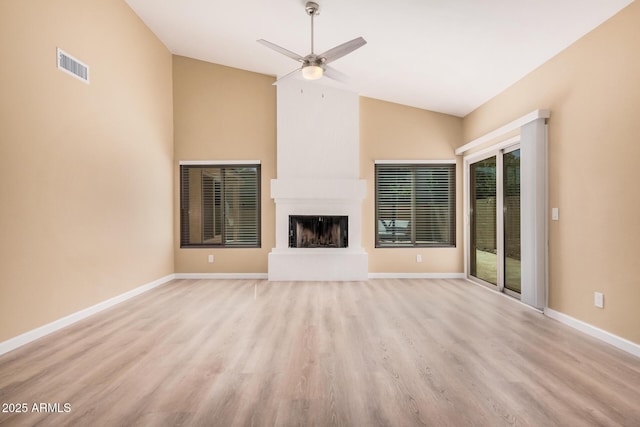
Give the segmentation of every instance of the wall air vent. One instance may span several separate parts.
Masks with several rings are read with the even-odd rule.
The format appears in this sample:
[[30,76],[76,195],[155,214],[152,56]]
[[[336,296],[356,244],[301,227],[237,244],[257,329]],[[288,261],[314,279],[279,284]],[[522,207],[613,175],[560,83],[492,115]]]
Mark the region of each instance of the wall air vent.
[[57,48],[57,67],[64,72],[71,75],[76,78],[88,84],[89,82],[89,66],[83,63],[65,52],[59,48]]

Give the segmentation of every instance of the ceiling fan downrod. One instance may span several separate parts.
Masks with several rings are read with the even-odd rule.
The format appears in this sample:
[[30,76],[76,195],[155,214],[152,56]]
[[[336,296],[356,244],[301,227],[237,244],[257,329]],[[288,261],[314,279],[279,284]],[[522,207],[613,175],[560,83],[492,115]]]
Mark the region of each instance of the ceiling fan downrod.
[[305,9],[307,13],[311,18],[311,55],[315,54],[314,53],[314,16],[319,14],[319,6],[317,3],[313,2],[307,2],[305,6]]

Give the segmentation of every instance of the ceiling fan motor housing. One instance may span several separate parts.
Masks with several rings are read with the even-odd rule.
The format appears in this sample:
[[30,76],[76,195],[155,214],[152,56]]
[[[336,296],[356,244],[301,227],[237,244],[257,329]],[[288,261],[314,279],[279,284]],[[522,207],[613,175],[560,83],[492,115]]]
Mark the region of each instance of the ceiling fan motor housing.
[[314,2],[307,2],[305,6],[305,9],[308,15],[319,15],[319,4]]

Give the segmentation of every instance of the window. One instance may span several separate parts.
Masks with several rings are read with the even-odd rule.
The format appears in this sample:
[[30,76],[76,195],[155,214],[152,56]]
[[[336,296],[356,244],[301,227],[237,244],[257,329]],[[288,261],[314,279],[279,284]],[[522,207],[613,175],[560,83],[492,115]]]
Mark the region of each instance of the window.
[[194,165],[182,164],[180,168],[181,199],[180,204],[180,231],[181,247],[260,247],[260,164],[222,165]]
[[455,247],[456,241],[455,218],[456,214],[455,199],[455,164],[443,164],[439,163],[429,164],[393,164],[381,163],[375,165],[376,247]]

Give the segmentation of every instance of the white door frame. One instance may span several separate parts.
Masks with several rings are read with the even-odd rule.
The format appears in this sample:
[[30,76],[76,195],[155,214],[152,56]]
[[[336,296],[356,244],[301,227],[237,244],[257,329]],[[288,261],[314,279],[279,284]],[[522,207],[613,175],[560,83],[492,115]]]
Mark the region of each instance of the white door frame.
[[[464,168],[463,172],[464,180],[464,196],[463,208],[465,221],[464,234],[465,249],[464,254],[464,272],[467,279],[486,285],[497,288],[498,292],[504,292],[504,201],[503,178],[503,154],[520,148],[520,137],[516,136],[488,148],[463,157]],[[471,226],[471,208],[470,197],[471,191],[470,174],[470,167],[471,165],[494,156],[496,157],[496,235],[497,257],[497,284],[495,285],[473,276],[470,274]],[[519,298],[516,293],[510,292],[509,295]]]

